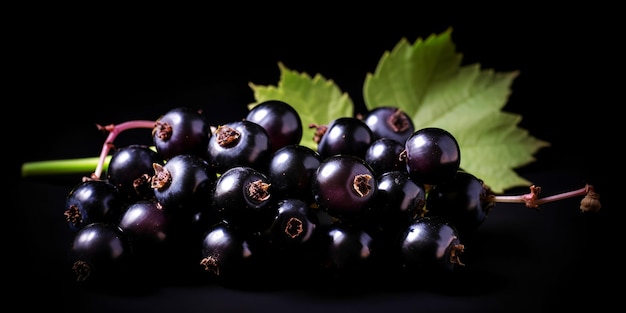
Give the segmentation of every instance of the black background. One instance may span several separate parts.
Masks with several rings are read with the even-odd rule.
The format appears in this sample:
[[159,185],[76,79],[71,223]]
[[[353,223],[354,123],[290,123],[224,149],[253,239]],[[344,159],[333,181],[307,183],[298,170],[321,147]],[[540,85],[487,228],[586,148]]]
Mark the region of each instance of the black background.
[[[601,218],[588,223],[570,216],[562,222],[556,214],[550,222],[568,230],[564,249],[582,250],[572,253],[578,260],[567,260],[551,290],[541,280],[514,288],[512,292],[525,292],[518,297],[508,293],[446,298],[428,294],[391,296],[379,305],[365,305],[366,300],[352,299],[338,303],[322,301],[315,309],[378,309],[397,310],[412,297],[418,297],[425,308],[411,307],[407,311],[419,311],[458,308],[490,310],[502,303],[525,309],[545,309],[574,306],[601,309],[613,298],[603,282],[621,283],[621,263],[610,252],[613,210],[606,172],[619,164],[618,143],[606,144],[608,138],[616,140],[617,107],[613,96],[619,39],[613,34],[620,22],[611,18],[615,9],[603,7],[555,9],[535,8],[512,4],[507,8],[490,7],[476,8],[434,7],[408,3],[404,6],[385,2],[368,6],[360,5],[340,10],[336,4],[304,3],[297,7],[239,4],[232,7],[205,7],[171,10],[167,7],[123,8],[31,8],[16,15],[22,18],[8,29],[8,92],[15,95],[5,99],[9,128],[5,130],[5,150],[16,175],[22,162],[98,156],[104,137],[94,125],[116,123],[132,119],[154,119],[173,106],[186,105],[202,108],[209,119],[240,118],[246,111],[245,105],[254,100],[248,82],[263,85],[276,84],[279,79],[278,61],[289,68],[330,78],[362,106],[361,90],[366,73],[374,71],[380,57],[403,37],[413,41],[452,28],[452,38],[465,64],[480,63],[482,67],[499,71],[520,70],[505,110],[524,115],[520,126],[529,130],[532,135],[552,143],[551,147],[538,152],[536,162],[520,170],[526,176],[555,184],[553,191],[564,191],[588,182],[597,186],[604,202]],[[47,210],[41,200],[32,205],[30,197],[57,198],[72,182],[52,176],[28,180],[20,192],[18,207],[28,210]],[[146,302],[95,297],[91,309],[110,299],[109,306],[134,304],[136,308],[163,303],[194,302],[195,292],[175,289]],[[247,303],[250,308],[268,300],[265,294],[232,295],[227,293],[222,302],[212,304],[228,311],[228,301]],[[38,292],[60,296],[38,268],[25,284],[39,284]],[[10,240],[18,256],[45,258],[27,241]],[[210,311],[210,303],[184,304],[186,310]],[[299,312],[298,299],[286,295],[280,302]],[[523,220],[508,222],[530,231],[536,228]],[[13,224],[33,226],[46,222],[23,220]],[[46,235],[41,230],[25,227],[36,238]],[[119,137],[120,144],[137,141],[137,137]],[[549,246],[542,247],[535,255],[540,260]],[[593,232],[582,225],[592,223],[600,232]],[[508,244],[504,238],[497,242],[498,248]],[[531,241],[541,242],[541,230]],[[508,264],[497,263],[504,273]],[[551,268],[536,266],[549,274]],[[571,229],[584,228],[583,235]]]

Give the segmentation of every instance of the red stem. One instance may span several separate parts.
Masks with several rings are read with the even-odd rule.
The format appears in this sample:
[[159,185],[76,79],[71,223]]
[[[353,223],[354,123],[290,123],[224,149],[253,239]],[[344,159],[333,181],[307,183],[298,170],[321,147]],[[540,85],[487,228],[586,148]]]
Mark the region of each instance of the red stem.
[[495,202],[513,203],[524,203],[529,208],[536,208],[540,205],[569,198],[580,196],[584,196],[584,198],[581,202],[581,210],[586,211],[598,211],[600,208],[599,195],[594,190],[593,186],[588,184],[579,189],[542,198],[538,198],[542,188],[534,185],[530,186],[530,193],[521,195],[509,196],[497,195],[493,197]]
[[114,147],[113,143],[117,136],[124,131],[131,129],[137,129],[141,128],[154,129],[156,121],[142,120],[134,120],[132,121],[124,122],[116,125],[112,124],[106,126],[96,125],[99,129],[105,131],[109,133],[104,143],[100,154],[99,159],[97,166],[95,170],[91,175],[91,179],[98,180],[100,179],[102,174],[106,158],[108,155],[112,147]]

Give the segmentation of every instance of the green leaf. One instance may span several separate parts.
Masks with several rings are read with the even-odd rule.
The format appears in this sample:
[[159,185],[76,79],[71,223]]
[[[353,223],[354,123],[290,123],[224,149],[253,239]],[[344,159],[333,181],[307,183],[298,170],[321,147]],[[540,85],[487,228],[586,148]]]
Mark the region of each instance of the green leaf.
[[262,102],[269,100],[281,100],[293,106],[300,115],[302,120],[303,128],[303,136],[300,144],[316,150],[318,145],[313,139],[315,132],[315,128],[309,128],[310,124],[325,125],[338,117],[353,116],[354,106],[352,101],[348,94],[341,91],[332,80],[328,80],[318,74],[312,77],[305,73],[301,73],[288,69],[281,62],[279,65],[281,76],[277,86],[262,86],[251,83],[249,85],[254,92],[255,102],[248,105],[249,110],[250,109]]
[[531,136],[528,131],[518,127],[522,116],[502,111],[511,93],[511,85],[519,73],[517,71],[502,73],[481,69],[479,64],[461,66],[462,56],[455,52],[455,47],[451,39],[451,29],[439,35],[432,35],[425,40],[419,39],[412,45],[405,39],[401,40],[391,52],[386,52],[381,59],[374,74],[367,74],[364,86],[364,101],[368,109],[383,106],[395,106],[401,108],[411,116],[416,128],[431,127],[439,127],[447,130],[453,134],[459,143],[461,150],[461,167],[482,179],[497,193],[516,186],[528,186],[530,182],[517,174],[513,169],[530,163],[535,160],[533,156],[539,149],[551,144]]
[[[395,106],[407,112],[412,118],[417,129],[425,127],[439,127],[448,130],[455,136],[461,148],[461,168],[481,178],[496,194],[516,186],[529,186],[530,182],[516,173],[514,169],[535,161],[534,155],[541,147],[548,147],[550,143],[531,136],[528,131],[518,126],[522,116],[502,110],[510,96],[512,83],[519,73],[515,71],[501,73],[481,68],[480,64],[462,65],[462,55],[456,52],[456,48],[451,39],[452,29],[439,34],[434,34],[425,39],[418,38],[413,44],[403,37],[392,50],[383,54],[374,73],[367,74],[363,88],[364,99],[367,110],[382,106]],[[250,104],[249,109],[266,100],[277,99],[291,104],[301,115],[305,130],[301,144],[316,149],[317,145],[312,139],[315,130],[307,127],[311,124],[323,125],[338,117],[353,115],[354,106],[349,96],[341,91],[332,80],[328,80],[318,74],[312,78],[308,74],[289,70],[279,62],[281,76],[277,86],[260,86],[250,83],[256,102]]]

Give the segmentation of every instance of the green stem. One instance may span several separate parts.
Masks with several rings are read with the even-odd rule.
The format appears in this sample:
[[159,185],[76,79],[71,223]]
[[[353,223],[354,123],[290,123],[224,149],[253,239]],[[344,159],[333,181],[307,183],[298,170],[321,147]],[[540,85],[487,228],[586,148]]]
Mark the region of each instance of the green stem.
[[[21,177],[27,177],[48,175],[71,174],[78,174],[82,173],[88,175],[94,171],[97,166],[100,159],[97,157],[91,157],[87,158],[68,159],[60,160],[51,160],[27,162],[22,164],[21,173]],[[105,157],[104,167],[107,167],[112,156]]]
[[104,126],[97,125],[98,129],[108,132],[108,135],[102,146],[100,157],[96,158],[85,158],[65,160],[53,160],[30,162],[22,164],[22,177],[41,175],[69,174],[74,173],[92,173],[88,176],[92,179],[100,179],[103,172],[108,165],[111,158],[110,151],[113,147],[113,143],[118,135],[126,130],[142,128],[151,129],[155,127],[155,121],[149,120],[134,120],[116,124],[112,124]]

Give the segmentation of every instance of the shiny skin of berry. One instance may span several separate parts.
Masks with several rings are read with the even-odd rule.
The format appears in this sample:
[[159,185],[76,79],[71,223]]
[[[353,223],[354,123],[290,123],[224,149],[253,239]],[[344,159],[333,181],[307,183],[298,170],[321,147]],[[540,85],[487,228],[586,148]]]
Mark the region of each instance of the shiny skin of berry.
[[405,147],[404,144],[396,140],[389,138],[380,138],[371,143],[371,144],[367,150],[364,159],[372,168],[377,176],[389,171],[406,171],[406,162],[401,157]]
[[164,166],[155,163],[155,171],[152,180],[152,186],[154,189],[155,197],[161,204],[164,210],[170,214],[190,216],[203,209],[209,206],[211,200],[210,196],[213,185],[217,179],[217,175],[210,167],[206,160],[196,155],[186,154],[177,155],[168,160]]
[[122,231],[127,235],[133,246],[135,258],[141,254],[151,255],[162,249],[170,237],[170,219],[157,200],[152,199],[150,200],[140,200],[131,204],[127,207],[118,224]]
[[269,241],[269,244],[279,249],[288,249],[294,246],[300,246],[312,241],[316,232],[319,222],[318,217],[310,206],[305,202],[298,199],[290,198],[281,200],[276,203],[276,214],[272,223],[266,231],[266,235]]
[[464,251],[464,245],[461,243],[459,235],[455,227],[450,222],[443,218],[436,216],[419,217],[412,222],[402,233],[400,240],[401,257],[402,266],[411,273],[450,273],[463,264],[460,260],[460,256]]
[[64,215],[72,231],[77,231],[86,225],[97,222],[116,223],[121,216],[124,203],[124,199],[117,188],[113,185],[106,181],[100,180],[87,180],[79,183],[70,191],[66,198]]
[[371,130],[374,135],[375,139],[384,138],[394,139],[402,144],[412,135],[415,130],[412,119],[407,114],[407,113],[396,107],[386,106],[384,107],[378,107],[371,110],[367,113],[363,119],[365,123]]
[[86,225],[77,232],[73,241],[70,252],[70,259],[74,273],[78,282],[115,282],[129,267],[132,256],[132,252],[129,240],[123,232],[116,224],[106,223],[92,223]]
[[407,170],[414,181],[428,185],[435,185],[452,178],[460,168],[461,154],[459,145],[455,137],[449,132],[443,129],[435,127],[429,127],[420,129],[413,133],[405,142],[405,154]]
[[341,154],[328,157],[322,161],[315,174],[312,180],[312,190],[315,202],[319,205],[319,207],[330,215],[337,218],[350,218],[362,215],[368,210],[370,205],[376,194],[377,188],[377,180],[370,166],[363,160],[355,156]]
[[251,167],[261,171],[265,172],[273,152],[269,136],[266,130],[260,125],[254,122],[246,120],[234,121],[217,127],[208,145],[208,160],[212,168],[218,173],[222,173],[231,168],[237,166],[242,166]]
[[250,167],[242,166],[236,166],[231,168],[219,176],[212,194],[212,210],[217,212],[218,216],[227,221],[234,227],[247,230],[254,230],[265,229],[271,222],[275,215],[275,209],[270,205],[272,197],[270,181],[264,173]]
[[289,104],[283,101],[277,100],[268,100],[258,104],[250,109],[245,119],[256,123],[260,125],[266,130],[269,135],[273,152],[285,146],[290,145],[299,144],[302,138],[303,132],[303,125],[299,113]]
[[392,238],[398,230],[404,228],[412,221],[423,214],[426,201],[426,191],[424,186],[411,180],[408,174],[404,171],[390,171],[378,176],[377,183],[377,192],[372,209],[371,223],[378,226],[389,234]]
[[427,203],[428,215],[434,215],[441,216],[449,220],[457,229],[462,235],[469,234],[479,227],[486,219],[495,204],[493,192],[477,177],[465,171],[459,171],[453,178],[435,186],[430,190]]
[[153,141],[156,149],[166,160],[180,154],[189,154],[205,156],[207,147],[211,133],[211,127],[207,120],[199,111],[186,107],[177,107],[168,111],[158,119],[152,132]]
[[106,178],[111,184],[115,185],[123,196],[125,196],[127,202],[132,202],[140,200],[150,199],[154,197],[154,192],[151,186],[151,177],[154,173],[153,164],[156,163],[164,165],[165,161],[161,155],[146,145],[131,145],[116,149],[112,155],[107,168]]
[[384,251],[377,238],[377,233],[374,229],[370,229],[358,224],[346,223],[338,220],[325,230],[326,240],[326,250],[322,257],[326,259],[323,263],[327,274],[333,275],[338,278],[354,279],[358,278],[368,280],[380,273],[383,269],[378,266],[379,262],[383,256],[377,253]]
[[309,203],[313,203],[313,196],[311,192],[311,180],[315,173],[321,162],[321,158],[318,152],[306,146],[296,145],[289,145],[280,149],[274,153],[270,161],[267,173],[268,178],[272,186],[272,192],[275,197],[284,199],[291,198],[297,198]]
[[253,250],[247,240],[247,236],[236,229],[231,227],[228,222],[219,222],[209,227],[202,237],[200,246],[201,256],[199,263],[206,276],[226,285],[235,284],[245,278],[250,278],[254,271],[256,261]]
[[322,136],[318,144],[317,151],[323,159],[337,154],[352,155],[363,159],[366,151],[374,139],[374,136],[368,126],[360,119],[353,117],[340,117],[330,122],[325,132]]

